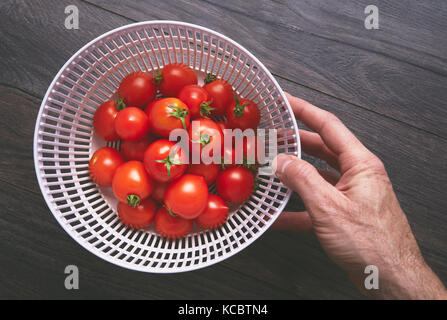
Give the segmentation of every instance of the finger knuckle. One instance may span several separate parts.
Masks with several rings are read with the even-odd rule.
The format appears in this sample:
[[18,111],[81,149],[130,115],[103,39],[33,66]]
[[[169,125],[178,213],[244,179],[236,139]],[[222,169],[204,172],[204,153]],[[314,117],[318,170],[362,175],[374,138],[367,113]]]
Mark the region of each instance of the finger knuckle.
[[342,207],[336,199],[337,198],[327,194],[322,193],[318,198],[318,201],[317,206],[318,210],[332,216],[336,216],[339,215],[342,210],[340,210]]
[[330,112],[326,111],[326,118],[327,122],[340,122],[340,119],[334,114]]
[[301,162],[295,161],[288,167],[289,171],[287,174],[293,177],[299,177],[302,179],[308,179],[311,175],[315,169],[310,164],[306,162]]
[[382,161],[376,155],[372,154],[371,155],[367,163],[368,163],[368,167],[375,172],[381,174],[386,174],[386,170],[384,165]]

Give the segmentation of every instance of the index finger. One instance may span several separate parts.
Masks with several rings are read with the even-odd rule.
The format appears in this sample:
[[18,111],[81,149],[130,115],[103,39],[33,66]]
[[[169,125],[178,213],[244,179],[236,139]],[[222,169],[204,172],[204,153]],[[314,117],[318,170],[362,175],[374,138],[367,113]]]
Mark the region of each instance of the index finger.
[[319,108],[302,99],[289,95],[291,94],[286,93],[287,98],[289,101],[296,117],[296,118],[300,120],[308,127],[319,134],[329,149],[339,156],[345,153],[348,154],[369,154],[368,150],[363,145],[356,137],[336,116],[329,112]]

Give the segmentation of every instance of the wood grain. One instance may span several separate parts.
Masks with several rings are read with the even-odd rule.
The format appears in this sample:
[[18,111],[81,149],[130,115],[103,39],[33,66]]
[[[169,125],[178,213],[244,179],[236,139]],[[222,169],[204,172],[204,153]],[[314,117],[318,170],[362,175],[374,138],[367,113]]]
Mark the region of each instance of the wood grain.
[[[186,2],[174,1],[151,1],[87,0],[89,2],[138,21],[157,19],[179,20],[202,25],[227,35],[244,46],[264,63],[274,74],[365,108],[405,122],[414,126],[447,138],[447,70],[445,60],[445,23],[446,5],[437,0],[423,6],[413,1],[402,1],[397,5],[395,1],[379,1],[384,22],[381,31],[366,30],[363,25],[365,1],[261,1],[204,1],[194,0]],[[400,38],[400,33],[413,34],[411,24],[415,20],[419,22],[434,18],[437,24],[428,26],[431,32],[424,45],[438,47],[434,58],[427,54],[414,55],[419,46],[414,39],[423,39],[423,32],[414,33],[414,38],[406,37],[407,41],[393,46],[392,42]],[[433,61],[434,72],[411,62],[419,59],[423,61]],[[345,35],[352,42],[347,42],[335,34]],[[388,39],[389,45],[383,48],[383,38]],[[407,24],[403,26],[400,22],[408,19]],[[383,36],[374,36],[375,32]],[[396,35],[394,30],[400,30]]]
[[[0,63],[3,71],[0,77],[0,83],[19,86],[33,94],[43,96],[48,84],[61,66],[73,53],[88,41],[110,29],[139,20],[162,19],[180,20],[204,25],[231,37],[246,47],[264,62],[274,74],[304,85],[365,108],[405,122],[447,138],[447,109],[444,104],[447,99],[447,78],[440,70],[444,64],[438,64],[436,73],[405,61],[380,52],[383,41],[371,41],[369,48],[362,43],[354,45],[338,39],[329,39],[324,33],[320,36],[319,30],[311,29],[315,26],[297,13],[310,12],[304,16],[317,21],[334,20],[338,11],[345,11],[357,17],[357,11],[350,13],[348,4],[339,7],[335,3],[331,6],[328,1],[322,5],[325,10],[319,10],[308,2],[289,2],[286,6],[276,2],[265,1],[255,5],[248,2],[218,2],[214,3],[198,1],[181,2],[167,1],[126,2],[94,0],[95,4],[117,13],[113,14],[90,4],[71,1],[80,9],[80,30],[66,30],[63,24],[65,3],[61,1],[48,0],[44,1],[3,1],[0,12],[4,18],[0,23],[0,35],[4,45],[0,47],[0,54],[4,57]],[[347,25],[345,30],[350,30],[360,38],[369,39],[375,32]],[[423,20],[431,13],[435,15],[444,8],[440,5],[440,10],[412,8],[416,12],[424,12],[424,16],[408,17]],[[396,21],[394,28],[385,24],[382,37],[387,37],[391,30],[407,30]],[[444,44],[444,38],[425,37],[436,46]],[[386,22],[392,24],[399,10],[405,9],[398,6]],[[337,26],[342,29],[343,22],[352,20],[342,15]],[[276,23],[271,22],[271,12],[279,17]],[[326,33],[333,32],[331,24],[324,29]],[[422,61],[432,61],[428,53]],[[411,57],[412,50],[399,49],[409,53]],[[390,46],[386,52],[394,52]],[[412,44],[408,39],[406,46]]]
[[[447,282],[447,254],[445,250],[447,227],[445,188],[447,184],[446,129],[446,114],[445,39],[439,36],[445,21],[441,19],[446,5],[437,1],[439,13],[431,5],[401,2],[409,7],[405,14],[398,15],[401,5],[391,1],[378,2],[384,16],[382,32],[373,35],[355,27],[360,20],[357,14],[364,1],[302,1],[215,2],[131,1],[122,2],[94,0],[94,4],[77,1],[3,1],[0,5],[0,67],[0,98],[2,114],[0,121],[0,204],[3,209],[0,219],[0,298],[72,298],[231,299],[362,298],[341,270],[329,260],[313,236],[270,230],[252,245],[232,258],[205,269],[176,275],[152,275],[122,269],[97,258],[75,243],[63,230],[52,216],[42,197],[35,178],[32,149],[34,125],[41,99],[55,74],[70,56],[91,39],[109,30],[136,20],[161,19],[182,20],[207,26],[231,37],[245,46],[263,61],[275,74],[284,89],[336,114],[372,150],[384,161],[399,198],[426,259],[443,281]],[[78,292],[64,290],[64,267],[69,264],[80,266],[81,288]],[[64,29],[64,7],[69,4],[77,5],[80,12],[80,30]],[[288,210],[302,210],[302,204],[295,194],[288,206]],[[411,19],[415,20],[417,30],[411,29]],[[306,157],[314,164],[321,165],[320,161]],[[433,21],[426,21],[432,13]]]
[[[1,1],[0,8],[0,36],[2,40],[0,47],[1,65],[3,72],[0,78],[0,84],[17,87],[37,97],[43,97],[49,85],[59,70],[73,54],[92,39],[110,30],[129,23],[129,20],[107,12],[90,5],[76,1],[39,0],[35,1],[8,1]],[[65,28],[64,23],[65,18],[64,9],[69,4],[75,5],[79,8],[80,30],[69,30]]]
[[[13,106],[21,106],[17,111],[26,114],[25,110],[33,110],[22,126],[18,126],[13,113],[3,119],[1,135],[8,137],[1,149],[10,149],[7,157],[2,157],[0,190],[3,194],[0,205],[6,208],[1,221],[1,251],[7,253],[1,257],[2,274],[0,280],[4,288],[11,288],[3,294],[10,296],[35,298],[40,297],[52,298],[56,297],[83,298],[99,297],[120,298],[286,298],[361,298],[341,271],[325,256],[314,237],[283,232],[270,231],[241,253],[215,266],[186,274],[165,276],[147,275],[118,268],[95,257],[76,244],[59,226],[46,206],[35,181],[31,152],[25,149],[10,148],[14,145],[25,145],[32,141],[32,125],[38,109],[39,100],[12,89],[1,89],[0,93],[2,105],[11,111]],[[281,80],[281,85],[294,94],[302,96],[339,115],[358,135],[363,142],[381,156],[388,168],[393,182],[404,186],[397,191],[426,259],[443,280],[447,278],[445,271],[447,257],[444,251],[446,219],[439,213],[446,204],[435,190],[446,180],[432,184],[426,183],[426,179],[432,179],[443,166],[430,166],[418,175],[408,175],[408,169],[401,174],[394,170],[408,157],[406,147],[394,136],[401,133],[419,140],[429,148],[445,148],[445,143],[436,136],[427,137],[415,129],[374,114],[367,114],[361,109],[347,117],[343,111],[350,107],[333,99],[327,100],[319,93]],[[78,292],[68,292],[63,287],[63,269],[68,263],[80,266],[84,287]],[[408,165],[427,163],[426,150],[421,150]],[[379,131],[389,136],[390,145],[386,147],[375,140],[383,140],[374,131]],[[290,210],[300,209],[299,200],[295,197],[288,206]],[[8,169],[16,163],[22,163],[18,174]],[[194,294],[188,293],[188,288],[194,288]],[[385,152],[388,148],[394,150],[392,154]],[[175,293],[169,289],[172,285],[176,288]],[[13,135],[10,128],[16,128]],[[396,123],[403,128],[395,128]],[[214,290],[208,291],[211,284]]]
[[[445,55],[447,22],[444,18],[447,13],[447,2],[440,0],[425,2],[406,0],[400,1],[378,0],[373,2],[366,0],[342,0],[338,1],[322,0],[309,0],[299,1],[289,0],[277,2],[269,1],[258,1],[255,8],[252,3],[245,1],[230,0],[225,2],[225,8],[248,16],[254,19],[263,21],[267,24],[300,32],[323,38],[363,50],[374,52],[381,55],[447,76],[447,60]],[[372,3],[379,9],[379,30],[371,31],[364,28],[365,8]],[[221,3],[215,1],[211,1],[216,5]]]
[[[256,299],[327,298],[361,298],[345,276],[326,256],[319,247],[317,240],[310,236],[292,235],[294,243],[290,243],[290,234],[270,231],[243,252],[219,264],[197,271],[171,275],[154,275],[131,271],[117,267],[98,258],[85,250],[66,234],[51,214],[40,192],[35,176],[32,151],[34,121],[41,101],[15,89],[0,87],[0,102],[5,111],[0,124],[0,134],[5,137],[1,142],[2,155],[0,165],[0,205],[3,209],[0,219],[0,249],[2,253],[0,260],[0,298],[97,298],[206,299],[236,299]],[[65,265],[76,264],[80,270],[80,291],[66,291],[63,285]],[[313,268],[313,276],[308,275]],[[19,119],[16,114],[23,115]],[[321,288],[327,288],[324,293]],[[316,268],[311,265],[318,264]]]

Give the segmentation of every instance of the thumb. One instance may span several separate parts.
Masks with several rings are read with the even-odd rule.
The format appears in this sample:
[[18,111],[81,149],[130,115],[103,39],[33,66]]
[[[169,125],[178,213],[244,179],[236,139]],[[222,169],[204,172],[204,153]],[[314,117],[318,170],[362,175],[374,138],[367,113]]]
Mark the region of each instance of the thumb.
[[322,203],[325,203],[332,198],[336,197],[338,190],[321,176],[316,168],[306,161],[292,155],[280,154],[273,160],[272,165],[276,175],[284,184],[298,193],[312,217],[312,212],[319,212],[316,209],[320,208]]

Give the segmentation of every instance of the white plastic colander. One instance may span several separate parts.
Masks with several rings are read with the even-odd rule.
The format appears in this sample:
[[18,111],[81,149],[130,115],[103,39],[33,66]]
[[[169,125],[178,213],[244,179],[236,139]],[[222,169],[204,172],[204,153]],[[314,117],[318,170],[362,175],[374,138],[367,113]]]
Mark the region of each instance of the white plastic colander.
[[[179,240],[165,240],[152,227],[142,230],[129,228],[121,223],[116,212],[117,201],[114,197],[111,188],[98,187],[90,178],[88,171],[89,159],[95,150],[107,144],[93,132],[92,124],[93,114],[102,102],[114,97],[121,79],[131,72],[159,70],[168,63],[180,62],[190,66],[198,73],[201,83],[205,74],[212,73],[228,81],[240,96],[251,99],[257,103],[261,111],[261,128],[276,128],[282,134],[278,138],[278,152],[300,155],[300,146],[297,126],[290,107],[279,85],[261,62],[239,44],[216,32],[196,25],[172,21],[149,21],[124,26],[109,32],[91,41],[70,58],[53,80],[42,102],[36,123],[34,139],[34,158],[37,177],[42,193],[53,215],[70,236],[89,251],[106,260],[120,266],[135,270],[158,273],[170,273],[194,270],[222,261],[243,249],[265,232],[283,210],[290,196],[290,191],[274,176],[258,176],[259,188],[245,204],[233,208],[226,223],[217,230],[202,230],[198,227],[189,235]],[[118,143],[106,143],[111,147],[120,148]]]

